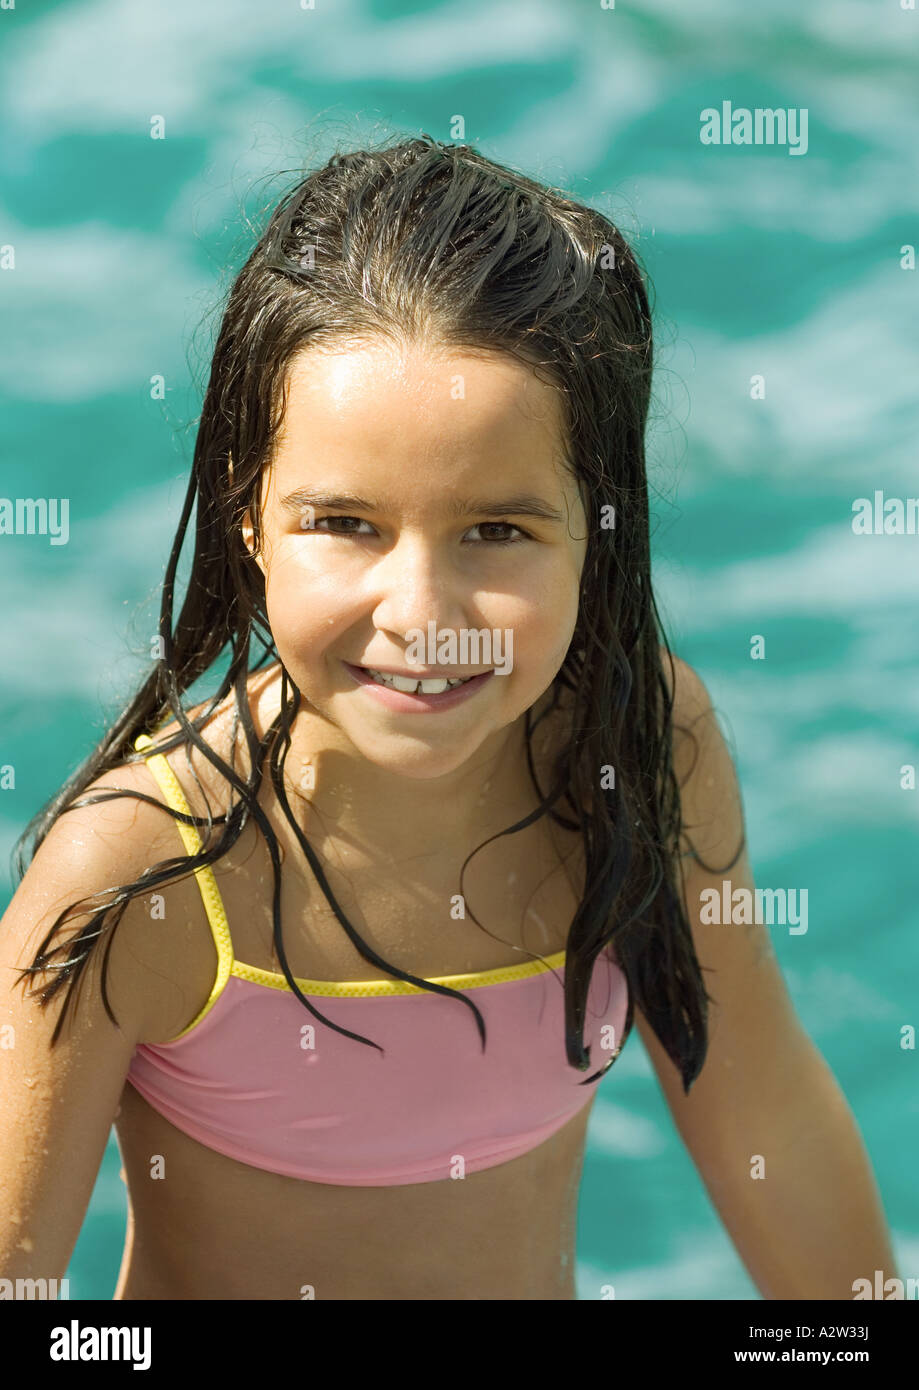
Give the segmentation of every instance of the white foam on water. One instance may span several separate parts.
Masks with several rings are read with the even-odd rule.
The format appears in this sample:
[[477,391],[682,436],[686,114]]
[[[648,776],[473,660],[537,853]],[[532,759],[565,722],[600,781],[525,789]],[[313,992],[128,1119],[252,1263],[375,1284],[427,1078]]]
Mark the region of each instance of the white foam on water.
[[666,1259],[656,1263],[623,1268],[612,1265],[604,1267],[578,1258],[576,1270],[577,1296],[579,1300],[600,1300],[605,1286],[613,1286],[616,1300],[728,1300],[760,1297],[724,1230],[703,1230],[696,1232],[683,1231],[673,1239],[671,1252]]
[[656,1124],[644,1117],[633,1113],[624,1106],[598,1097],[592,1109],[588,1124],[588,1145],[591,1151],[613,1157],[641,1159],[657,1156],[667,1148],[666,1141]]

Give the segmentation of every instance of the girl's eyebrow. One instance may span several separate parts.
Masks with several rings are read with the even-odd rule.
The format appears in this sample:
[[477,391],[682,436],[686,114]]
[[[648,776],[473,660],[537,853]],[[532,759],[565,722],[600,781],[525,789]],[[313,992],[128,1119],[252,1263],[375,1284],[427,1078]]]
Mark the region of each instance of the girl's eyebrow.
[[[464,499],[452,497],[445,502],[444,513],[451,518],[474,514],[494,516],[530,516],[558,523],[564,523],[567,518],[545,500],[535,495],[524,493],[501,499],[480,498]],[[384,499],[376,502],[348,494],[327,493],[309,488],[298,488],[280,499],[279,506],[284,510],[298,515],[308,507],[345,511],[350,510],[373,513],[383,513],[396,509]]]

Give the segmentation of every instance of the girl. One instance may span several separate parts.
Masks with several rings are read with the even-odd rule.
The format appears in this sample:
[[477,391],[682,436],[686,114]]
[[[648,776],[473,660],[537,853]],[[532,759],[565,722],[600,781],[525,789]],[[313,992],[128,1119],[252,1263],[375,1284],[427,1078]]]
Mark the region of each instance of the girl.
[[[597,1087],[637,1025],[681,1134],[751,1275],[765,1298],[851,1298],[854,1279],[894,1264],[863,1142],[837,1084],[795,1017],[763,926],[706,926],[699,907],[706,888],[752,887],[735,773],[701,681],[667,646],[651,590],[644,440],[652,370],[650,313],[642,275],[620,232],[600,214],[461,147],[422,138],[334,157],[284,197],[233,286],[216,345],[183,513],[166,571],[156,665],[97,749],[29,828],[35,854],[2,922],[3,1016],[11,1043],[2,1072],[3,1277],[59,1277],[66,1269],[114,1120],[130,1197],[128,1236],[115,1299],[573,1299],[578,1190],[587,1122]],[[177,623],[173,605],[177,559],[196,502],[194,565]],[[185,709],[181,697],[226,654],[230,663],[214,698]]]

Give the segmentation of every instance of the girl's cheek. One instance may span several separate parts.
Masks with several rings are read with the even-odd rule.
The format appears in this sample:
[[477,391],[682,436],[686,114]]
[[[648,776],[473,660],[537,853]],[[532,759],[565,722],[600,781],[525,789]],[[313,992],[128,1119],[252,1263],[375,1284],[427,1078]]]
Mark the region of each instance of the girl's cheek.
[[345,606],[349,591],[353,596],[357,568],[352,560],[346,564],[329,549],[319,554],[320,546],[295,538],[282,543],[273,550],[265,584],[280,606],[302,606],[307,604],[314,609],[325,607],[332,609]]

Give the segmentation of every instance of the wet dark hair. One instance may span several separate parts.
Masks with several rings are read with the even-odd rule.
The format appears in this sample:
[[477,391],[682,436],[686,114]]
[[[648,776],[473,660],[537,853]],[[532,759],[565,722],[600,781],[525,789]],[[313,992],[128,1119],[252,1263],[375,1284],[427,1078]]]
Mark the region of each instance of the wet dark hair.
[[[583,837],[587,888],[568,932],[565,980],[565,1055],[574,1069],[590,1069],[582,1032],[593,964],[610,942],[629,983],[628,1035],[637,1004],[679,1070],[687,1093],[706,1059],[709,1002],[675,877],[682,870],[680,789],[673,768],[673,659],[652,592],[648,493],[644,439],[652,378],[652,325],[643,272],[619,230],[601,213],[483,157],[472,145],[447,146],[425,136],[335,156],[285,193],[231,287],[216,343],[196,438],[190,481],[162,587],[159,660],[99,744],[15,843],[19,875],[30,836],[33,855],[57,818],[69,809],[122,795],[164,804],[132,789],[80,796],[102,773],[140,759],[132,743],[173,715],[181,728],[159,751],[193,744],[224,777],[238,797],[223,816],[173,817],[207,829],[201,853],[149,867],[136,881],[105,893],[106,905],[66,941],[50,946],[59,928],[100,894],[64,909],[19,978],[50,971],[52,978],[33,994],[45,1005],[67,985],[65,1003],[51,1039],[56,1043],[77,979],[106,935],[101,997],[114,1023],[104,983],[112,936],[129,901],[224,856],[252,818],[265,837],[274,870],[274,943],[286,981],[305,1008],[338,1033],[379,1046],[327,1020],[300,991],[287,963],[280,923],[279,843],[257,799],[266,761],[278,801],[336,917],[363,958],[400,980],[455,998],[472,1010],[485,1046],[485,1022],[473,1001],[461,992],[414,977],[380,958],[346,920],[288,803],[282,772],[301,696],[281,663],[281,711],[260,741],[253,726],[247,678],[277,656],[267,619],[263,578],[240,533],[248,509],[259,545],[259,485],[282,422],[288,364],[304,348],[383,339],[490,350],[515,356],[560,390],[570,465],[584,500],[589,530],[576,629],[554,685],[554,711],[564,686],[573,696],[570,737],[555,762],[553,787],[543,793],[533,766],[531,712],[525,715],[529,772],[541,804],[535,812],[501,834],[515,833],[545,815]],[[246,778],[215,753],[199,731],[231,689],[249,752]],[[180,698],[229,648],[229,668],[208,708],[189,722]],[[190,577],[177,624],[172,613],[179,556],[195,501],[195,545]],[[253,638],[265,650],[250,666]],[[661,649],[667,651],[671,685],[665,680]]]

